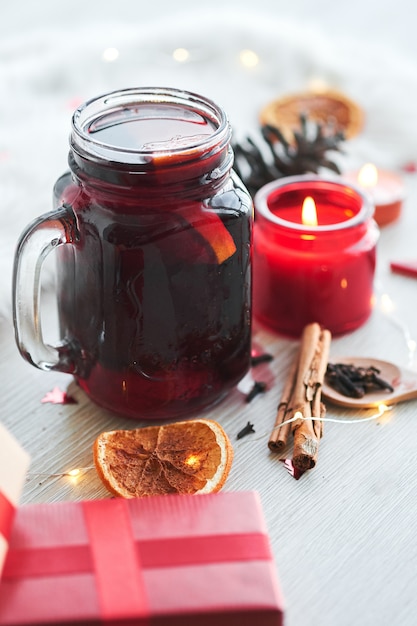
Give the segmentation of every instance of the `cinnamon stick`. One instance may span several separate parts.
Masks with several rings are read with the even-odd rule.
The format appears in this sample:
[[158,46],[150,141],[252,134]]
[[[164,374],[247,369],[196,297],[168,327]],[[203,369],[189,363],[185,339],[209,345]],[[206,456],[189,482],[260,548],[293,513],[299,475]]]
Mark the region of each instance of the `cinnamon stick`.
[[276,452],[281,451],[286,447],[289,435],[291,431],[291,424],[289,423],[280,426],[286,419],[286,415],[288,411],[291,398],[295,382],[295,378],[298,367],[298,353],[296,357],[293,361],[281,395],[281,398],[277,408],[277,412],[273,430],[272,430],[268,444],[269,450]]
[[[313,416],[323,418],[325,418],[326,408],[321,399],[322,386],[324,382],[328,364],[331,341],[331,333],[327,330],[323,330],[321,336],[321,340],[312,366],[315,367],[315,382],[316,388],[312,404],[312,412]],[[317,421],[313,422],[316,433],[320,439],[323,435],[323,421]]]
[[[331,339],[330,331],[321,328],[319,324],[314,323],[306,326],[302,334],[298,354],[290,370],[277,411],[275,422],[268,444],[269,448],[273,451],[281,451],[286,445],[291,430],[293,435],[293,463],[296,468],[302,470],[310,469],[315,466],[318,453],[319,441],[323,433],[323,423],[318,420],[308,419],[314,417],[323,417],[325,413],[325,408],[321,401],[321,389],[327,368]],[[293,420],[289,424],[287,420]]]
[[304,393],[304,407],[298,409],[302,414],[304,419],[294,422],[293,427],[294,444],[293,457],[293,464],[297,469],[304,470],[314,468],[316,461],[321,431],[316,422],[308,418],[321,416],[321,389],[327,367],[331,336],[329,330],[322,330],[318,324],[312,324],[305,328],[302,341],[306,343],[305,350],[306,357],[312,357],[309,362],[305,361],[301,364],[304,370],[299,369],[299,377],[305,389],[298,389],[300,396]]

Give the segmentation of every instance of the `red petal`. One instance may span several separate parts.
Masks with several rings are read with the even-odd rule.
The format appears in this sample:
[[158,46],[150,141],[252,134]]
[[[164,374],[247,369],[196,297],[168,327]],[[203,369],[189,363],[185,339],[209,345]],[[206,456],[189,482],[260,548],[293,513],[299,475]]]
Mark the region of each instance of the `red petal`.
[[285,464],[284,465],[289,473],[297,480],[306,472],[304,470],[300,470],[295,467],[291,459],[280,459],[280,461]]

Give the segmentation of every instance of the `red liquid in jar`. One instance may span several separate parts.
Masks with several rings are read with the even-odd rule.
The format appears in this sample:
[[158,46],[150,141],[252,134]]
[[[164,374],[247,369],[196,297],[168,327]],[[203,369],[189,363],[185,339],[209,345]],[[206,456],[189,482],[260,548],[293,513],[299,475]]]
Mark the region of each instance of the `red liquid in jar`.
[[135,151],[154,151],[180,148],[210,137],[216,125],[209,119],[196,111],[188,110],[186,117],[182,108],[170,106],[170,116],[160,115],[160,111],[166,111],[166,107],[155,105],[142,104],[134,108],[126,109],[122,119],[119,111],[115,112],[114,119],[109,113],[88,125],[88,132],[96,140],[110,146],[121,146],[125,149]]
[[[202,173],[216,168],[218,156],[204,155],[203,163],[178,159],[174,174],[158,151],[178,150],[213,134],[213,121],[191,111],[187,115],[173,107],[171,120],[157,120],[157,106],[145,113],[142,107],[137,116],[129,109],[125,121],[112,124],[109,115],[90,126],[88,132],[98,141],[132,150],[150,151],[145,163],[146,177],[127,166],[97,165],[70,159],[70,167],[82,184],[73,184],[69,173],[59,180],[55,189],[56,204],[64,202],[74,208],[80,233],[79,243],[57,250],[62,256],[58,271],[58,297],[62,335],[77,356],[77,378],[80,385],[98,404],[126,415],[148,419],[188,415],[219,400],[247,372],[250,356],[250,211],[247,198],[232,181],[219,186],[207,201],[195,182]],[[168,177],[170,187],[161,188],[160,183]]]

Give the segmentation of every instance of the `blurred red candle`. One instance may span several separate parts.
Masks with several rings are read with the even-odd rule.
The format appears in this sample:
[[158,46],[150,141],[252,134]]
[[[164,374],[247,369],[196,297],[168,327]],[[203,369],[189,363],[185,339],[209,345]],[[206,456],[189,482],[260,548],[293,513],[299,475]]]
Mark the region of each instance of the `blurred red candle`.
[[379,226],[383,226],[396,220],[400,215],[405,193],[404,184],[401,176],[391,171],[378,169],[373,163],[366,163],[359,171],[348,173],[345,177],[347,181],[355,183],[367,193],[375,207],[374,218]]
[[254,260],[254,288],[253,307],[255,319],[271,329],[290,336],[299,336],[307,323],[319,322],[335,335],[352,331],[364,323],[371,313],[373,300],[373,284],[376,256],[376,246],[379,230],[373,218],[373,206],[365,194],[343,182],[311,176],[300,176],[281,179],[264,186],[255,196]]

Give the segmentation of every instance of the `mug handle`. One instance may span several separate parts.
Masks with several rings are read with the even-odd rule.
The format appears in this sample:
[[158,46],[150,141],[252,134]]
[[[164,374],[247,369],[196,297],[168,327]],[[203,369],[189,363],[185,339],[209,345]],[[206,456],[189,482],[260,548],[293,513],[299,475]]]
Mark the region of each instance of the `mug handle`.
[[74,360],[65,346],[53,346],[45,344],[42,332],[40,306],[41,284],[41,273],[43,264],[49,253],[60,245],[73,244],[79,240],[79,233],[75,215],[71,207],[64,205],[59,208],[41,216],[28,225],[19,238],[15,255],[13,273],[13,319],[17,346],[23,358],[36,367],[46,371],[53,370],[68,373],[74,373],[75,369]]

